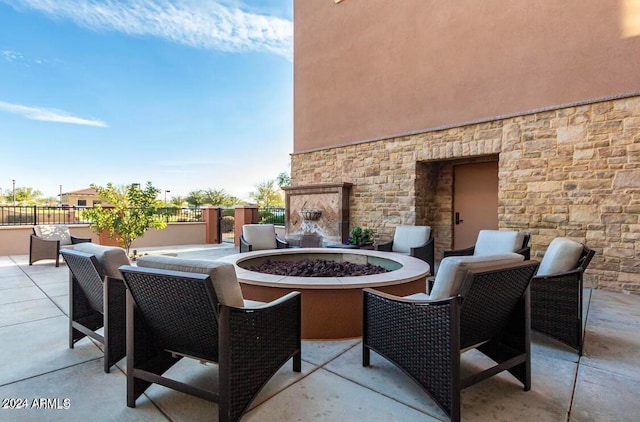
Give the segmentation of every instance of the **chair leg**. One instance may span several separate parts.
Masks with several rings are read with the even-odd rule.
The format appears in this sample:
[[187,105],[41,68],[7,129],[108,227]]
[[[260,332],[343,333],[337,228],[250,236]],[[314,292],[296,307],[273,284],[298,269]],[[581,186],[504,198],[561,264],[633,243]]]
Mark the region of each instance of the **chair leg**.
[[107,277],[104,284],[104,334],[105,342],[104,346],[105,352],[104,365],[105,373],[109,373],[111,367],[120,360],[126,356],[126,312],[125,308],[126,296],[126,289],[122,281]]
[[295,372],[301,372],[301,354],[299,351],[297,354],[293,356],[293,369],[291,369]]
[[153,382],[158,382],[161,375],[179,361],[181,357],[175,358],[169,353],[157,348],[146,326],[142,317],[137,310],[129,293],[126,293],[126,322],[127,326],[126,333],[127,385],[127,406],[134,409],[136,401]]
[[365,341],[363,338],[362,349],[362,367],[366,367],[370,366],[370,351],[369,347],[366,346]]

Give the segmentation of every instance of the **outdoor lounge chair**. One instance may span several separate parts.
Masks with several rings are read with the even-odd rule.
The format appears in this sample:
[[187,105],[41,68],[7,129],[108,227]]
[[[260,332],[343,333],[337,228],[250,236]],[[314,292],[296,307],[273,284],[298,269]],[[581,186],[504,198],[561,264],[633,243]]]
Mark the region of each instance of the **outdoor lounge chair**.
[[240,252],[247,252],[261,250],[288,248],[288,243],[278,238],[273,224],[246,224],[242,226],[242,234],[240,238]]
[[[86,336],[93,338],[104,344],[104,372],[109,373],[111,367],[125,356],[125,338],[126,334],[125,313],[125,288],[118,267],[129,262],[123,249],[114,247],[109,247],[88,243],[77,246],[77,250],[63,249],[61,252],[69,268],[70,277],[69,312],[69,347],[73,349],[75,343]],[[95,332],[103,327],[103,335]]]
[[376,245],[376,250],[401,253],[421,259],[429,264],[431,269],[432,275],[435,271],[434,248],[434,239],[432,233],[431,227],[427,226],[406,226],[400,225],[395,228],[394,236],[392,241]]
[[531,319],[532,329],[560,341],[576,350],[582,356],[584,334],[583,303],[583,274],[596,252],[583,245],[567,238],[556,238],[550,244],[541,262],[540,267],[531,284]]
[[64,225],[35,225],[33,228],[33,233],[30,238],[29,257],[29,266],[35,262],[44,259],[54,259],[58,268],[59,265],[60,248],[80,243],[91,242],[91,238],[82,238],[70,235],[68,226]]
[[[528,286],[538,266],[538,261],[523,261],[521,257],[517,261],[490,267],[477,267],[459,262],[451,278],[449,287],[436,285],[431,296],[418,294],[403,298],[368,289],[363,289],[363,348],[362,363],[365,367],[370,365],[370,350],[374,351],[400,368],[413,380],[418,383],[453,421],[459,421],[461,416],[461,390],[503,371],[507,370],[522,383],[526,392],[531,386],[530,349],[530,317]],[[460,370],[461,352],[474,348],[496,362],[495,366],[463,378]],[[453,291],[462,271],[464,276],[458,295]],[[447,292],[452,293],[450,297],[443,297]],[[443,268],[441,263],[440,272],[449,270]]]
[[450,256],[473,255],[477,256],[484,255],[490,255],[513,252],[521,254],[528,260],[530,259],[530,247],[528,246],[530,239],[530,234],[527,232],[522,232],[511,230],[480,230],[475,245],[467,248],[456,250],[444,251],[443,256],[446,257]]
[[[143,256],[138,261],[138,267],[126,266],[120,268],[127,286],[127,405],[135,408],[136,401],[153,382],[219,404],[219,422],[236,421],[247,411],[249,405],[272,376],[292,357],[294,372],[301,372],[301,301],[299,292],[292,292],[269,303],[244,301],[233,265],[214,261],[191,260],[162,256]],[[218,391],[212,391],[167,378],[163,374],[184,356],[218,364]]]

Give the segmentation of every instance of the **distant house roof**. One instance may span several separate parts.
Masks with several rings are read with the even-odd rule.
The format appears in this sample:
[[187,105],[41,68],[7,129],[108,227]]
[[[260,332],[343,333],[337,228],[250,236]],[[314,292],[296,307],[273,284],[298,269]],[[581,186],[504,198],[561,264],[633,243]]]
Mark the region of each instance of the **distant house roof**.
[[67,195],[86,196],[94,196],[98,195],[96,189],[92,188],[86,188],[84,189],[62,193],[62,195]]

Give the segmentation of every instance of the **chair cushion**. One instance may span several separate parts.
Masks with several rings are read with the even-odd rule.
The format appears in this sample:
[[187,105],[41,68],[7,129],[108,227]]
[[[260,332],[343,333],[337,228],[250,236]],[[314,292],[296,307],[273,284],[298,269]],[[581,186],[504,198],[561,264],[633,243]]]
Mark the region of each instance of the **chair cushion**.
[[242,227],[244,240],[251,245],[253,250],[257,250],[276,249],[277,247],[275,228],[274,224],[247,224]]
[[244,307],[247,308],[254,308],[262,306],[266,304],[266,302],[256,301],[251,300],[247,299],[244,299]]
[[475,246],[474,252],[474,256],[483,256],[501,254],[514,252],[521,248],[524,240],[525,233],[511,230],[480,230]]
[[67,225],[35,225],[33,228],[35,235],[45,240],[60,240],[60,246],[72,244],[71,237],[69,229]]
[[430,293],[429,298],[433,300],[438,300],[458,295],[462,283],[468,271],[480,269],[497,265],[504,265],[513,263],[517,263],[524,260],[524,256],[516,253],[501,254],[482,256],[452,256],[444,258],[440,263],[433,287]]
[[394,252],[409,254],[411,248],[422,246],[427,243],[430,237],[431,228],[428,226],[404,226],[400,225],[395,228],[392,250]]
[[119,279],[123,279],[119,269],[120,266],[130,264],[129,260],[124,249],[118,247],[106,246],[90,243],[79,243],[67,248],[70,249],[91,254],[95,256],[102,267],[106,276]]
[[578,262],[583,250],[583,245],[568,238],[554,238],[550,244],[540,264],[537,275],[549,275],[569,271],[574,269],[578,266]]
[[236,276],[235,268],[232,264],[209,260],[205,260],[187,259],[162,255],[146,255],[138,258],[137,263],[138,267],[145,267],[177,271],[205,274],[209,275],[212,281],[215,292],[219,302],[223,305],[237,307],[244,307],[244,303],[241,288]]
[[407,296],[404,297],[408,299],[419,300],[431,300],[431,296],[429,294],[423,293],[417,293]]

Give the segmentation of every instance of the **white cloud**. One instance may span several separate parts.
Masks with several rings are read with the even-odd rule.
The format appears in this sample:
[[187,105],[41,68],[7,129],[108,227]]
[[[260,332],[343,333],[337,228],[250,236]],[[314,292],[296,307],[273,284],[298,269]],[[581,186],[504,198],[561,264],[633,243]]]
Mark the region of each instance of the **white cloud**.
[[[0,50],[0,59],[3,59],[8,62],[29,67],[33,64],[38,65],[43,65],[47,63],[47,60],[30,58],[19,52],[11,50],[5,49],[7,50]],[[0,0],[1,3],[4,0]]]
[[28,106],[4,102],[0,101],[0,111],[3,111],[20,115],[28,119],[33,120],[45,121],[72,124],[100,127],[108,127],[108,125],[103,121],[78,117],[61,110]]
[[5,58],[3,59],[7,61],[10,62],[20,61],[24,59],[23,55],[17,52],[10,50],[3,50],[1,51],[0,52],[0,57]]
[[239,8],[225,5],[220,1],[208,0],[128,0],[124,1],[110,0],[0,0],[13,6],[18,10],[25,8],[36,10],[58,19],[68,19],[79,25],[95,31],[117,31],[132,35],[151,36],[194,47],[230,52],[264,51],[283,56],[291,61],[292,49],[293,25],[291,21],[282,18],[243,11]]

